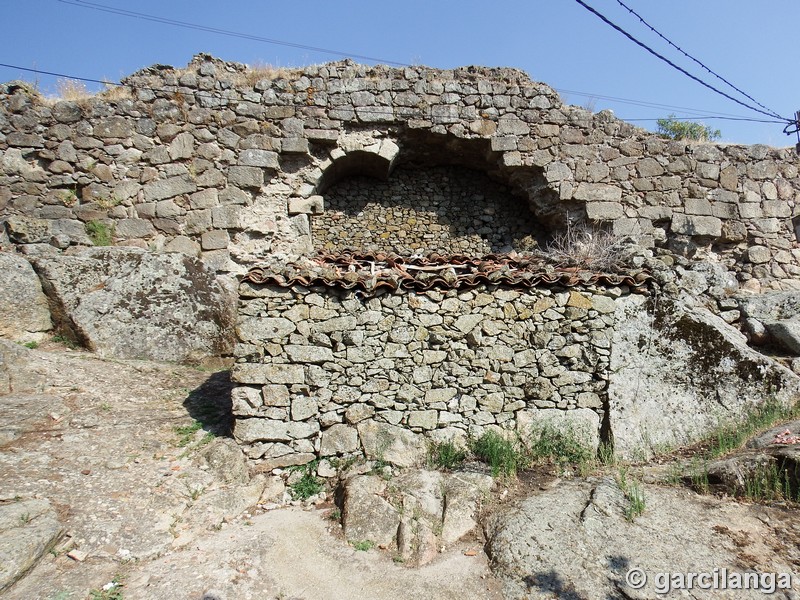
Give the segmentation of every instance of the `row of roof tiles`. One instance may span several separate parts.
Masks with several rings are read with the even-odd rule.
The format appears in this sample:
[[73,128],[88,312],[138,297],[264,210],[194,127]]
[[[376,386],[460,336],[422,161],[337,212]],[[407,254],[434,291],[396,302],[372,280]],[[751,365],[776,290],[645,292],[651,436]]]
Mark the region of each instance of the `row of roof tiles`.
[[370,297],[383,289],[394,291],[401,289],[422,291],[436,289],[442,290],[471,288],[481,285],[498,285],[515,288],[528,288],[563,286],[568,287],[596,285],[609,287],[624,286],[637,290],[644,288],[652,279],[648,271],[642,269],[618,273],[600,273],[583,270],[579,267],[549,264],[543,257],[533,255],[491,254],[479,258],[460,255],[437,255],[405,257],[387,253],[363,254],[346,252],[333,254],[322,253],[317,256],[278,266],[266,265],[253,266],[242,280],[247,282],[288,287],[299,285],[306,287],[324,286],[332,288],[355,289]]

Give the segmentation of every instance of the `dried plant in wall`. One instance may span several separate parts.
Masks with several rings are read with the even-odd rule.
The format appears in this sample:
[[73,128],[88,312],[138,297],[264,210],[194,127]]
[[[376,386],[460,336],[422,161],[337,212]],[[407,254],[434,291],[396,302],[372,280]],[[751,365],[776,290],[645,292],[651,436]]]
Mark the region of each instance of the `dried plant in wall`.
[[587,270],[597,272],[619,271],[624,265],[624,246],[623,239],[608,231],[595,227],[568,223],[565,231],[555,236],[547,246],[542,256],[561,267],[576,267]]

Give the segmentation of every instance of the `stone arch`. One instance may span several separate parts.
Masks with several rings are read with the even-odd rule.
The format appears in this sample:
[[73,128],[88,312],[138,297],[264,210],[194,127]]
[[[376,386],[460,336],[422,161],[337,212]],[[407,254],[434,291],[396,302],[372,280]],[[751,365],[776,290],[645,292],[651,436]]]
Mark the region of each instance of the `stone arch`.
[[311,230],[315,250],[340,251],[347,248],[364,251],[392,251],[400,254],[459,253],[476,255],[532,249],[548,239],[553,221],[550,211],[559,201],[538,167],[510,168],[503,165],[502,153],[493,151],[489,139],[467,139],[423,131],[407,130],[398,133],[394,139],[345,140],[332,155],[333,159],[317,180],[315,191],[324,197],[325,211],[312,217]]
[[323,195],[331,187],[342,179],[356,175],[361,175],[383,180],[387,180],[393,169],[399,153],[399,146],[391,140],[386,139],[367,143],[357,141],[348,143],[345,139],[344,148],[334,153],[332,162],[323,172],[316,185],[316,194]]

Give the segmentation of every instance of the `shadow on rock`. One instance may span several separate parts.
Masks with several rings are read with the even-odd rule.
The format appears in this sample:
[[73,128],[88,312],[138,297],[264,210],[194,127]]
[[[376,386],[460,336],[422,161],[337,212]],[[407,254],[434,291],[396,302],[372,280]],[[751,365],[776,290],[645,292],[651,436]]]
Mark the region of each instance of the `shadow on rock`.
[[230,377],[230,372],[226,370],[214,373],[198,387],[190,392],[183,404],[191,417],[201,424],[203,429],[217,436],[232,437],[233,422],[231,393],[233,386]]
[[553,570],[526,576],[524,581],[528,589],[538,588],[540,591],[554,594],[554,597],[564,600],[586,600],[583,596],[579,595],[575,590],[573,585],[565,583],[563,577]]

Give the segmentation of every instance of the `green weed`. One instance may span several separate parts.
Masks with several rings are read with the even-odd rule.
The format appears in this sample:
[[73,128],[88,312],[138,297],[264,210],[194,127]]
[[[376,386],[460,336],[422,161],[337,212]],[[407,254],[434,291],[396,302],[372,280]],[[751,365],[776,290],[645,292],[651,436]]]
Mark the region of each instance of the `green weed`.
[[124,584],[122,575],[116,575],[111,581],[100,589],[92,589],[89,593],[89,600],[124,600],[123,591]]
[[451,441],[433,442],[429,448],[427,460],[429,468],[452,470],[460,466],[467,459],[467,451],[459,447]]
[[79,347],[78,343],[73,339],[61,334],[53,335],[52,341],[66,346],[71,349],[75,349]]
[[493,431],[488,431],[476,440],[471,441],[470,448],[475,456],[489,465],[493,476],[503,475],[509,477],[516,476],[517,471],[525,467],[529,461],[518,440],[509,440]]
[[195,420],[191,424],[182,426],[176,426],[174,429],[175,433],[179,436],[178,447],[185,447],[191,443],[196,432],[202,428],[202,422]]
[[190,498],[193,502],[194,501],[198,500],[205,490],[205,487],[189,488],[191,487],[187,486],[187,490]]
[[313,474],[316,468],[316,461],[309,463],[295,469],[302,470],[303,474],[297,481],[290,485],[290,488],[293,498],[297,500],[305,500],[323,491],[324,487],[322,481]]
[[600,463],[607,466],[614,466],[616,463],[616,457],[614,453],[614,448],[612,443],[608,442],[601,442],[598,447],[598,451],[597,456]]
[[72,207],[76,205],[78,201],[77,191],[76,188],[71,188],[59,191],[59,198],[63,204],[67,207]]
[[356,551],[368,551],[375,546],[375,542],[371,540],[364,540],[362,541],[352,541],[351,543]]
[[34,341],[31,341],[24,343],[23,346],[29,349],[37,349],[39,345],[38,342]]
[[87,235],[95,246],[109,246],[113,245],[114,228],[113,224],[107,224],[96,220],[85,223],[85,230]]

